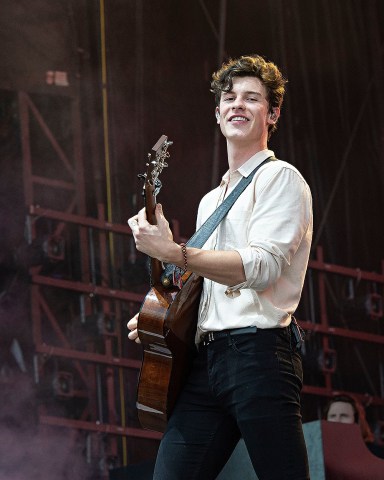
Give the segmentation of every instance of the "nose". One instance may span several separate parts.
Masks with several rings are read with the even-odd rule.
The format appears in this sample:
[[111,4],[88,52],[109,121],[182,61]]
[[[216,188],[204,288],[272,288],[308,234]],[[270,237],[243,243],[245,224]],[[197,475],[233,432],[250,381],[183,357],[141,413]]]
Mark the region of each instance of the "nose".
[[232,108],[234,110],[240,109],[244,109],[244,102],[242,98],[237,96],[233,103]]

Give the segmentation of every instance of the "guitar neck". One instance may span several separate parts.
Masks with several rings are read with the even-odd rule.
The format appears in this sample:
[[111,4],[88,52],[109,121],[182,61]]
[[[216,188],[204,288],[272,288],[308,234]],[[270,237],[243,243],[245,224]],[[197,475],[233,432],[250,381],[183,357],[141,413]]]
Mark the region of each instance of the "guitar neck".
[[[148,222],[152,225],[156,225],[157,223],[155,213],[156,202],[156,198],[153,186],[148,183],[145,187],[145,204],[146,214]],[[162,262],[155,258],[150,257],[150,266],[151,284],[154,285],[160,283],[163,270]]]
[[[150,154],[148,154],[147,170],[145,174],[140,174],[139,177],[145,179],[143,190],[143,194],[145,199],[145,208],[148,222],[152,225],[156,225],[155,206],[156,208],[156,196],[161,187],[161,183],[158,177],[164,168],[169,166],[166,161],[169,157],[168,148],[173,142],[167,140],[167,136],[162,135],[153,147]],[[151,284],[153,285],[161,283],[161,278],[163,271],[163,263],[154,258],[151,258]]]

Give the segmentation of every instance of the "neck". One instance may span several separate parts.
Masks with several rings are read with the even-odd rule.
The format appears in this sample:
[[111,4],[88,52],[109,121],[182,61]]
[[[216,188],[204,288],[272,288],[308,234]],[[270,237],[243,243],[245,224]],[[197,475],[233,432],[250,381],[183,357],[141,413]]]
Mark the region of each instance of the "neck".
[[268,148],[266,141],[255,144],[247,145],[236,145],[231,142],[227,141],[227,148],[228,162],[230,173],[236,170],[240,167],[254,155],[260,151],[264,150]]

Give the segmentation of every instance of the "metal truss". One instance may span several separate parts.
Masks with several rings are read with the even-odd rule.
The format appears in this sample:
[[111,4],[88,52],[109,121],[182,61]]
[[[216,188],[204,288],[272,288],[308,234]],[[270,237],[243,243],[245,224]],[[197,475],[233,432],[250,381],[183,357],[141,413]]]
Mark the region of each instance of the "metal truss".
[[[128,424],[125,391],[136,379],[140,361],[130,355],[129,349],[124,350],[125,325],[128,314],[141,303],[144,295],[112,288],[109,242],[111,235],[130,235],[130,228],[106,223],[103,205],[98,205],[98,218],[87,217],[79,105],[76,97],[61,97],[46,95],[36,95],[19,92],[19,100],[23,162],[24,193],[27,214],[26,223],[26,236],[29,247],[40,250],[41,261],[30,268],[31,285],[30,290],[31,316],[35,358],[35,380],[40,392],[39,418],[41,425],[65,427],[73,432],[88,432],[85,443],[90,444],[89,450],[95,464],[101,463],[104,475],[124,457],[127,462],[127,438],[158,440],[159,434],[138,429],[132,420]],[[56,118],[62,118],[60,128],[68,131],[64,138],[56,138],[61,135],[53,125]]]
[[[312,303],[310,310],[313,312],[309,319],[303,319],[299,320],[300,325],[304,328],[308,335],[320,338],[320,347],[321,356],[318,366],[321,373],[323,386],[304,384],[303,393],[312,394],[318,396],[329,397],[338,392],[340,388],[335,387],[334,377],[338,369],[337,362],[338,351],[332,345],[332,340],[337,338],[351,343],[357,354],[362,343],[376,348],[378,357],[367,360],[370,366],[365,373],[370,376],[372,369],[376,369],[376,384],[368,379],[368,384],[372,387],[370,393],[350,391],[355,397],[359,398],[364,404],[384,406],[383,359],[384,350],[383,320],[384,262],[381,267],[382,273],[369,272],[356,268],[350,268],[325,262],[322,248],[318,247],[316,251],[316,259],[310,261],[306,282],[312,292],[312,296],[307,289],[306,296],[303,300]],[[349,287],[348,298],[341,298],[340,294],[332,299],[332,279],[338,282],[342,281],[359,286],[359,290],[364,292],[359,295]],[[316,301],[313,300],[313,278],[316,274]],[[338,306],[330,312],[330,300]],[[365,364],[365,359],[358,355],[360,363]],[[349,321],[358,317],[357,321]]]

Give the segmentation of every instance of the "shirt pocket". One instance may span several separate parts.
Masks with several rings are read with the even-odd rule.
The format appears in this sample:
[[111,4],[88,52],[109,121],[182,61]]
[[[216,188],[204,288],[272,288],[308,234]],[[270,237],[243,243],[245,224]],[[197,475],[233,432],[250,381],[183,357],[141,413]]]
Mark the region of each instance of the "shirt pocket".
[[248,238],[247,233],[249,230],[250,217],[252,212],[249,210],[235,208],[233,207],[228,213],[221,226],[220,236],[225,243],[225,248],[228,249],[235,247],[240,248],[247,246],[248,242]]

